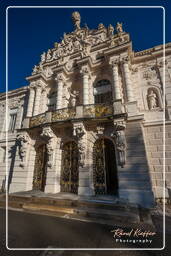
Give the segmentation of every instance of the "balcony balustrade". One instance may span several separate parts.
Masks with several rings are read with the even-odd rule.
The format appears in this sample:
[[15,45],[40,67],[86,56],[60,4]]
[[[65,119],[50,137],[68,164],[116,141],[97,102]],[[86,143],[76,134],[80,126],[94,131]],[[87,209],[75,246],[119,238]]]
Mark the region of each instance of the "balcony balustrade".
[[48,123],[61,122],[69,120],[80,119],[100,119],[110,117],[117,115],[122,115],[125,113],[124,108],[121,102],[117,101],[112,104],[97,104],[83,105],[70,108],[65,108],[54,111],[50,111],[31,117],[29,121],[29,128],[30,128],[42,125]]

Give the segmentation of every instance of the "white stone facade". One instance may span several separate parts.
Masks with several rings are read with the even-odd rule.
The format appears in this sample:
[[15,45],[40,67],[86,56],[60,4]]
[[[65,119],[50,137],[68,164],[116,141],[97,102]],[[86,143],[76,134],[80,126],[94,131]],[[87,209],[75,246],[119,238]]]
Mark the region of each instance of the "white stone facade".
[[[6,96],[4,92],[0,96],[0,115],[1,120],[0,129],[0,184],[2,192],[6,190],[5,182],[6,178],[5,171],[6,159],[8,163],[8,184],[9,192],[27,191],[38,188],[47,193],[56,193],[67,190],[70,186],[71,191],[81,196],[95,196],[100,187],[104,187],[99,193],[108,194],[108,188],[115,185],[109,181],[98,183],[98,167],[103,166],[104,174],[103,178],[107,177],[107,169],[114,168],[117,179],[117,196],[146,207],[152,206],[155,199],[159,199],[163,197],[164,150],[163,145],[163,121],[166,120],[165,133],[166,141],[165,162],[166,180],[165,184],[166,198],[170,197],[171,187],[171,42],[165,45],[166,58],[164,62],[162,45],[139,52],[133,52],[129,34],[124,32],[121,24],[117,24],[115,34],[111,25],[107,28],[101,23],[96,31],[85,27],[80,27],[80,16],[76,11],[73,15],[75,30],[68,34],[64,34],[62,42],[55,44],[53,49],[49,49],[47,53],[42,53],[40,63],[34,67],[32,75],[27,78],[28,86],[8,92],[7,119],[5,124],[6,104]],[[105,147],[113,147],[113,156],[108,157],[104,148],[104,158],[116,162],[113,166],[103,160],[103,164],[98,166],[97,147],[102,141],[106,143]],[[75,154],[70,158],[64,155],[65,149],[71,147]],[[42,149],[43,155],[40,163],[38,156]],[[67,163],[72,173],[67,174]],[[8,133],[8,149],[6,143],[6,133]],[[67,180],[67,175],[71,176],[71,181]],[[164,118],[164,107],[166,115]],[[77,179],[76,183],[72,179]]]

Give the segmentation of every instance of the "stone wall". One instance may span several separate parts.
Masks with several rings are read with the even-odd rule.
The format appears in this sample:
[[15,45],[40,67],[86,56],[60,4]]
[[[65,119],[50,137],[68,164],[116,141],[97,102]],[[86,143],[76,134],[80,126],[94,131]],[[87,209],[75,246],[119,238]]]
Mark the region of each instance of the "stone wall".
[[[145,124],[144,129],[144,135],[149,165],[151,178],[152,180],[152,185],[155,196],[156,199],[164,197],[163,196],[163,191],[164,183],[163,179],[164,167],[164,150],[163,143],[164,139],[163,126],[161,122],[160,124],[156,125],[151,125]],[[166,188],[165,193],[166,191],[166,198],[169,198],[171,186],[171,124],[170,122],[166,122],[165,137],[165,142],[166,146],[165,150],[165,166],[166,182],[165,184]]]
[[126,124],[126,131],[127,151],[126,164],[124,168],[118,167],[119,185],[119,194],[121,198],[127,199],[131,202],[140,204],[144,206],[144,207],[148,207],[153,205],[153,195],[151,187],[151,182],[147,160],[144,142],[141,124],[141,121],[133,121]]

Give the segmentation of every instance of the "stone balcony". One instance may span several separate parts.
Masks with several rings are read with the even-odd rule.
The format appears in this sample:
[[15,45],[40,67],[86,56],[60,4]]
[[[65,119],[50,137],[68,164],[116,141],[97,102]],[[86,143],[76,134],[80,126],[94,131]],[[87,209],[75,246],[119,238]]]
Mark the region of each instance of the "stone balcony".
[[96,104],[82,105],[70,108],[65,108],[53,111],[48,111],[44,113],[28,118],[24,119],[22,128],[31,128],[39,126],[50,123],[54,123],[67,121],[81,119],[87,119],[85,120],[92,119],[106,119],[108,118],[124,116],[125,114],[125,108],[121,102],[122,101],[116,101],[111,104]]

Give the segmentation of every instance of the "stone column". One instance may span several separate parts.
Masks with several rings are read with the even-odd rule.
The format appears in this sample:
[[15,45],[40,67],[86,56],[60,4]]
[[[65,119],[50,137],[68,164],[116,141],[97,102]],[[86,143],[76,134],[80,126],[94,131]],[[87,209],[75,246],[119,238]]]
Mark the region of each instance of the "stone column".
[[112,67],[113,82],[113,86],[112,90],[113,94],[113,99],[114,101],[117,100],[121,99],[121,95],[119,83],[118,68],[119,59],[111,59],[110,64]]
[[30,87],[29,90],[30,90],[29,93],[29,98],[27,110],[27,117],[31,117],[33,113],[33,107],[35,94],[35,90],[34,87]]
[[47,92],[45,88],[42,93],[42,106],[41,113],[45,113],[47,110]]
[[128,102],[136,101],[135,100],[133,95],[132,84],[130,76],[129,68],[128,57],[126,57],[122,59],[123,65],[124,76],[125,78],[126,88],[127,98]]
[[81,73],[83,77],[83,105],[85,105],[89,104],[89,70],[87,66],[84,66],[83,68],[82,66]]
[[57,94],[56,98],[57,96],[56,101],[56,109],[61,109],[62,107],[62,96],[64,81],[64,76],[62,74],[58,74],[56,78],[55,79],[57,82]]
[[36,94],[35,98],[34,107],[33,116],[40,114],[39,113],[40,100],[42,91],[42,87],[41,87],[40,83],[36,83]]

